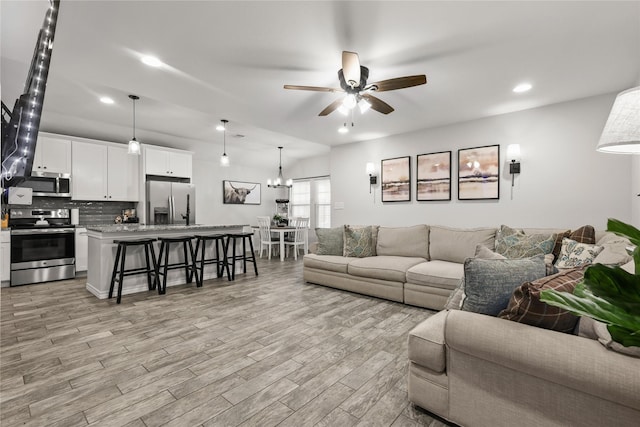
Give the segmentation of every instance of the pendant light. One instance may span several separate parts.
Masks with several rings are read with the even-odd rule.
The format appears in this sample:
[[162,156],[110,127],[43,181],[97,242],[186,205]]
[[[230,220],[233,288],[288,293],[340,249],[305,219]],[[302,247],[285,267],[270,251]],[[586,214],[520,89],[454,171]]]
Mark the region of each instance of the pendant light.
[[293,183],[292,179],[284,180],[282,172],[282,161],[281,163],[282,155],[282,151],[283,147],[279,146],[280,153],[279,170],[277,178],[274,180],[269,179],[267,182],[268,188],[291,188]]
[[133,138],[129,141],[128,146],[128,154],[136,155],[140,155],[140,143],[136,140],[135,133],[135,101],[139,99],[139,97],[135,95],[129,95],[129,97],[133,103]]
[[218,130],[222,130],[223,132],[223,154],[220,158],[220,165],[223,167],[228,167],[230,163],[229,157],[226,153],[226,128],[228,121],[229,120],[223,119],[221,121],[222,124],[217,127]]

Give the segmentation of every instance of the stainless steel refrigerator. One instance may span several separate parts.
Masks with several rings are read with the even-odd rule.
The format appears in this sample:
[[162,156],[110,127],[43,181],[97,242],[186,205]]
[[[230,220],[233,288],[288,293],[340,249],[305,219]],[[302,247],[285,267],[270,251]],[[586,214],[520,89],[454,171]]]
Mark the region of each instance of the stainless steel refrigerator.
[[146,182],[147,218],[147,224],[195,224],[195,185],[186,183],[163,181],[156,181],[150,180]]

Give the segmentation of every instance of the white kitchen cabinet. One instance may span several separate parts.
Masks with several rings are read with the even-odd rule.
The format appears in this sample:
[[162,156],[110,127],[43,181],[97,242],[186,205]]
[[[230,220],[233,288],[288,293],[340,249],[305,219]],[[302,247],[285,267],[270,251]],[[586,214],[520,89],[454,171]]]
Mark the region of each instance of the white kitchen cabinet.
[[76,272],[81,271],[86,271],[88,268],[88,243],[87,228],[75,228],[75,252]]
[[39,135],[37,139],[33,165],[33,171],[39,172],[66,173],[68,174],[72,172],[72,157],[71,152],[72,148],[70,140],[52,138],[47,136]]
[[1,261],[0,270],[1,268],[0,279],[2,281],[10,281],[10,264],[11,260],[10,249],[10,238],[11,238],[9,230],[2,230],[1,235],[0,250],[1,248]]
[[191,178],[192,174],[192,154],[189,152],[184,152],[173,150],[164,149],[160,147],[152,147],[144,146],[145,166],[145,174],[149,175],[164,176],[180,178]]
[[72,200],[99,201],[139,201],[139,172],[138,156],[128,155],[127,147],[107,144],[73,141],[72,146],[73,161],[72,166],[72,183],[73,189]]

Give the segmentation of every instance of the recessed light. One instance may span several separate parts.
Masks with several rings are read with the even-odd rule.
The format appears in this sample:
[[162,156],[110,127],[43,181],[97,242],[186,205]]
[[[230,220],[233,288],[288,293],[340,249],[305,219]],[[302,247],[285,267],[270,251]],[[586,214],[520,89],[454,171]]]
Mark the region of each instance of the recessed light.
[[159,67],[164,64],[156,57],[152,56],[142,56],[141,61],[145,64],[149,66],[155,67]]
[[529,91],[532,87],[533,86],[529,83],[522,83],[513,88],[513,92],[517,93],[521,93]]
[[340,127],[338,130],[339,133],[348,133],[349,131],[349,129],[345,126],[347,125]]
[[114,100],[112,98],[105,96],[104,96],[100,98],[100,102],[104,103],[105,104],[114,104]]

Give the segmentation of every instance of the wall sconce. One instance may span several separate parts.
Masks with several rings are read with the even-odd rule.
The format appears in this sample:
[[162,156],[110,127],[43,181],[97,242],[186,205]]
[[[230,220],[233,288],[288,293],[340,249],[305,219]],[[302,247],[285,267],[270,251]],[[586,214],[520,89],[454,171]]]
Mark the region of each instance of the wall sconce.
[[377,184],[377,177],[375,174],[375,167],[374,163],[370,162],[369,161],[366,165],[366,173],[367,173],[369,177],[370,189],[370,194],[372,191],[372,186]]
[[510,144],[507,148],[507,158],[512,160],[509,166],[509,172],[512,176],[512,187],[514,186],[515,178],[515,174],[521,174],[521,166],[519,161],[521,154],[520,148],[519,144]]

